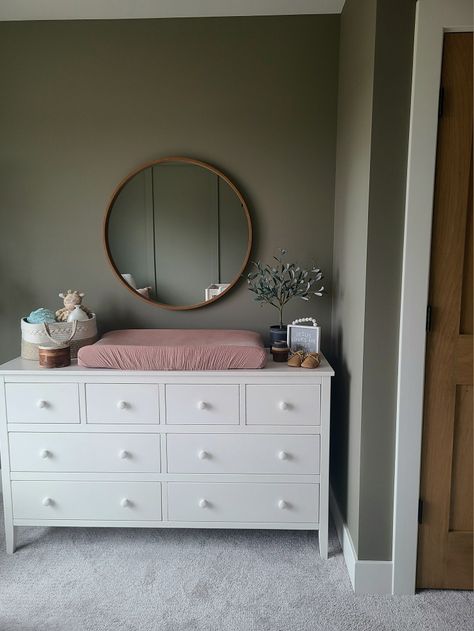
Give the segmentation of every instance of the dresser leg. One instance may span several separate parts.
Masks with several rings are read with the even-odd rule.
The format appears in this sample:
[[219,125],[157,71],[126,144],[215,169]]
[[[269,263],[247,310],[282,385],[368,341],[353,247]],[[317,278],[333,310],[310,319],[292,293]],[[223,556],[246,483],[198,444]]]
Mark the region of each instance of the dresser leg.
[[328,558],[328,528],[327,524],[325,525],[321,525],[318,533],[319,545],[320,557],[325,560],[329,559]]
[[14,554],[16,547],[16,528],[11,524],[5,524],[6,551],[7,554]]

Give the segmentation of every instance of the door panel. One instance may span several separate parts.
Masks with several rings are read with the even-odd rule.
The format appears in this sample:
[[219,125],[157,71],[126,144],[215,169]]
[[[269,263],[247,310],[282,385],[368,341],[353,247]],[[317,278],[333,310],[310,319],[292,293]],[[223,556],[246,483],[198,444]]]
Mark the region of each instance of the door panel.
[[[466,233],[465,254],[462,287],[461,315],[460,322],[460,333],[472,336],[473,332],[473,267],[472,263],[473,259],[473,215],[471,211],[467,213]],[[470,198],[468,202],[468,208],[472,209],[473,205],[472,190],[472,161],[470,178],[471,182],[470,193]]]
[[450,527],[452,531],[467,531],[472,530],[473,520],[473,503],[465,500],[473,497],[472,455],[473,433],[473,386],[457,386],[456,393],[453,452],[453,462],[451,492],[450,521]]
[[423,519],[419,530],[417,587],[472,589],[473,582],[473,391],[472,254],[472,147],[473,38],[471,33],[452,33],[445,35],[441,81],[444,100],[439,124],[433,224],[429,300],[432,311],[432,324],[427,340],[421,484],[421,498],[423,502]]

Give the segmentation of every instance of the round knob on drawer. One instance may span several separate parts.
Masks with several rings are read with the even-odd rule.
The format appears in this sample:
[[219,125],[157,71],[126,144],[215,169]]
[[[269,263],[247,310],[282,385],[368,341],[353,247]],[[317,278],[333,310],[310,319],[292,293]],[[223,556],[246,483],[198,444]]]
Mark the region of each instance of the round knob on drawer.
[[46,459],[50,457],[52,455],[50,451],[46,449],[42,449],[39,453],[39,454],[42,459]]
[[53,504],[53,502],[52,498],[48,497],[44,497],[42,501],[42,505],[45,506],[49,506]]
[[122,400],[121,400],[117,402],[117,408],[122,410],[127,408],[128,406],[127,402]]
[[287,410],[289,408],[289,404],[288,403],[284,401],[280,401],[278,405],[279,409],[282,410]]
[[288,504],[285,500],[282,499],[278,501],[278,508],[282,510],[283,510],[287,509],[289,505]]
[[204,509],[205,508],[209,506],[209,502],[205,499],[200,499],[198,503],[199,507]]
[[289,453],[283,450],[278,452],[278,458],[281,460],[285,460],[289,459]]
[[202,460],[206,459],[210,457],[210,455],[207,451],[203,450],[202,450],[198,452],[198,458]]
[[197,404],[197,408],[201,410],[203,410],[207,408],[208,407],[206,402],[204,401],[199,401]]
[[129,507],[131,504],[130,500],[127,498],[122,498],[120,502],[120,506],[124,508]]
[[126,450],[120,450],[119,454],[119,458],[122,459],[127,459],[131,457],[131,453]]
[[48,404],[47,401],[43,400],[38,400],[36,404],[38,408],[46,408]]

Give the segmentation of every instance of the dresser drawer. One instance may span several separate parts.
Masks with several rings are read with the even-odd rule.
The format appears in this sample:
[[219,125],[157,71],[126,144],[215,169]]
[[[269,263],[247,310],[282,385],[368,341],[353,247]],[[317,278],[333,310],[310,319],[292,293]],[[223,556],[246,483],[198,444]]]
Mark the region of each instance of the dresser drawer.
[[146,424],[159,423],[159,393],[158,386],[153,384],[86,384],[87,423],[141,423]]
[[286,385],[246,385],[246,424],[261,425],[320,425],[320,385]]
[[103,520],[125,521],[130,520],[161,520],[161,486],[159,482],[93,482],[71,481],[12,481],[13,514],[15,519],[90,520],[98,521]]
[[168,513],[170,521],[209,522],[271,522],[278,523],[305,522],[317,523],[319,519],[319,484],[229,483],[197,483],[173,482],[168,484]]
[[320,435],[299,436],[242,434],[238,435],[224,434],[167,434],[168,473],[211,473],[288,474],[318,474],[320,457]]
[[80,423],[78,385],[73,383],[7,383],[5,387],[6,397],[7,420],[11,423]]
[[9,433],[11,471],[65,472],[160,472],[160,436],[155,434],[107,434],[67,433]]
[[239,424],[239,385],[207,385],[166,385],[166,423],[171,424]]

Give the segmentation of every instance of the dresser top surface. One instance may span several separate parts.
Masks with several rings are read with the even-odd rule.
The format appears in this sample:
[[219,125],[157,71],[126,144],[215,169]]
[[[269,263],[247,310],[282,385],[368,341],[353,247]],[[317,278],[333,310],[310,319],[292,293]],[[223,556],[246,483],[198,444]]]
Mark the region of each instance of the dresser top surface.
[[62,375],[88,377],[104,376],[111,377],[115,376],[138,377],[154,377],[187,376],[202,377],[210,375],[222,377],[234,377],[260,376],[269,377],[274,376],[297,377],[298,379],[320,377],[334,377],[334,371],[325,357],[321,353],[321,365],[316,369],[310,369],[289,367],[286,363],[274,362],[269,355],[265,368],[259,369],[250,369],[203,371],[129,371],[114,369],[85,368],[77,366],[77,360],[73,360],[70,366],[63,368],[47,369],[39,366],[39,361],[27,360],[19,357],[0,365],[0,375],[49,375]]

